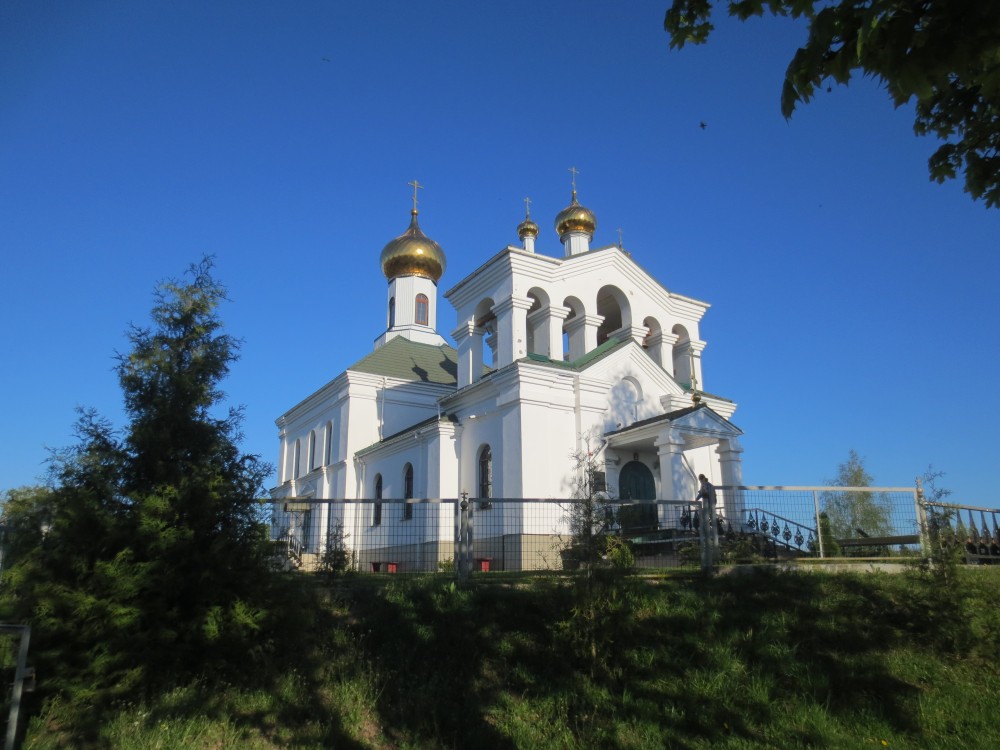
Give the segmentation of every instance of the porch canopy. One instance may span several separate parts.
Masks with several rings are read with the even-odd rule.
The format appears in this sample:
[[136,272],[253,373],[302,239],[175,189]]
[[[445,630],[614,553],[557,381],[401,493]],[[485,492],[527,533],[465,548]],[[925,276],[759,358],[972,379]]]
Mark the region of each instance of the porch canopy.
[[[697,472],[702,472],[710,476],[714,474],[707,467],[694,469],[699,462],[693,462],[685,453],[708,446],[715,446],[721,472],[721,485],[742,486],[741,452],[739,438],[744,432],[703,403],[636,422],[627,427],[606,433],[607,447],[621,453],[656,452],[659,460],[659,500],[692,502],[698,491]],[[730,508],[729,492],[724,499],[724,515],[730,517],[738,508]]]

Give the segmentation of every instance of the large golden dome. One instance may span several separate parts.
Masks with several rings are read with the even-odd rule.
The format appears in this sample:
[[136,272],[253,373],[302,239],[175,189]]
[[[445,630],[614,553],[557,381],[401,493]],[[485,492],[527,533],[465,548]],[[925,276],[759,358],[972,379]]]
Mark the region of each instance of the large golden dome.
[[417,210],[413,208],[410,226],[406,232],[389,242],[381,252],[380,260],[383,273],[389,279],[409,275],[416,275],[431,279],[436,283],[441,277],[446,267],[445,254],[437,243],[424,235],[417,222]]
[[555,228],[560,237],[569,232],[583,232],[593,235],[596,228],[597,220],[593,212],[579,204],[575,190],[573,190],[571,204],[560,212],[555,219]]

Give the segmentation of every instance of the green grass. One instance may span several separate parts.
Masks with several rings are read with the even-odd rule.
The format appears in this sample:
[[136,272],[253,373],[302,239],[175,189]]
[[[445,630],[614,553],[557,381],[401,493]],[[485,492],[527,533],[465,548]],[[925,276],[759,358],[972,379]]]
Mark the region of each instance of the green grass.
[[1000,569],[960,569],[957,586],[942,587],[927,575],[846,574],[753,572],[713,578],[599,578],[588,591],[578,579],[543,578],[457,587],[442,577],[419,580],[350,580],[326,586],[317,581],[288,581],[295,607],[286,636],[276,638],[268,659],[246,661],[247,678],[238,686],[200,679],[147,702],[119,706],[92,724],[89,744],[79,739],[80,710],[56,699],[47,701],[29,727],[24,748],[95,747],[122,748],[452,748],[952,748],[1000,746],[996,707],[1000,698],[1000,610],[997,597]]

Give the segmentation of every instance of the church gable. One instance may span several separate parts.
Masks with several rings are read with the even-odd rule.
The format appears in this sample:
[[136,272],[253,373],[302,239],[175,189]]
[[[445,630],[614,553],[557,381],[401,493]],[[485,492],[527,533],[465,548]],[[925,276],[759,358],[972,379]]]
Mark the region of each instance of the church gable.
[[628,340],[624,344],[584,369],[581,374],[591,380],[603,383],[604,430],[614,430],[663,413],[664,397],[680,397],[685,392],[670,375],[657,366],[634,341]]
[[674,426],[694,433],[715,438],[732,438],[744,435],[740,429],[706,405],[700,405],[666,415]]
[[633,424],[606,432],[605,437],[628,435],[648,432],[653,435],[664,424],[679,429],[686,433],[716,440],[737,438],[743,435],[742,430],[705,404],[697,405],[638,421]]

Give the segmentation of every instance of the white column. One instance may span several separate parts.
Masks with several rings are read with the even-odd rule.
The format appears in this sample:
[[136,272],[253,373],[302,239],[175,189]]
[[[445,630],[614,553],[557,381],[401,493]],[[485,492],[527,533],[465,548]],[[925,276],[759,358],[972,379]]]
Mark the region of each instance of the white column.
[[459,389],[479,380],[482,375],[483,363],[483,338],[485,331],[475,326],[474,321],[470,320],[460,326],[451,333],[458,345],[458,361],[457,384]]
[[[743,450],[737,438],[720,439],[716,452],[719,457],[721,472],[721,481],[723,485],[732,486],[739,486],[743,485],[741,455]],[[731,490],[724,493],[724,514],[735,529],[739,528],[745,511],[742,491]]]
[[568,336],[568,360],[572,361],[581,357],[586,353],[585,326],[586,322],[584,316],[577,316],[565,322],[564,326]]
[[584,340],[585,348],[584,353],[590,352],[597,347],[597,333],[600,326],[604,320],[604,316],[596,315],[587,315],[582,319],[585,321],[584,332]]
[[707,388],[703,377],[701,353],[704,349],[707,342],[700,340],[691,340],[689,343],[689,351],[693,354],[694,374],[697,378],[698,389],[703,391]]
[[[685,493],[686,486],[683,480],[687,473],[683,458],[684,440],[668,425],[660,433],[654,443],[658,453],[660,488],[659,499],[678,501],[693,501],[694,493],[689,496]],[[682,509],[676,506],[666,506],[661,512],[661,527],[678,528]]]
[[668,425],[662,429],[653,444],[657,448],[660,466],[660,499],[676,501],[693,501],[696,493],[691,491],[691,484],[690,473],[684,463],[683,457],[684,441],[677,431]]
[[675,334],[661,331],[647,338],[648,351],[652,359],[663,369],[672,376],[674,375],[673,360],[673,347],[679,337]]
[[532,345],[529,350],[529,353],[540,354],[550,358],[550,343],[547,327],[549,317],[547,308],[541,308],[527,315],[526,322],[527,328]]
[[501,368],[526,355],[527,325],[527,312],[533,302],[530,298],[512,296],[499,302],[493,306],[492,311],[496,315],[497,337],[495,367]]
[[548,314],[547,328],[545,334],[548,340],[549,354],[548,355],[551,359],[561,361],[563,360],[563,323],[570,313],[570,309],[566,307],[552,305],[547,308]]
[[554,360],[562,360],[562,322],[569,314],[569,308],[554,306],[550,306],[545,308],[541,308],[527,315],[527,325],[532,331],[534,343],[534,353],[541,354]]
[[597,315],[585,315],[572,318],[564,325],[569,335],[569,360],[572,361],[583,356],[597,347],[597,331],[605,317]]

